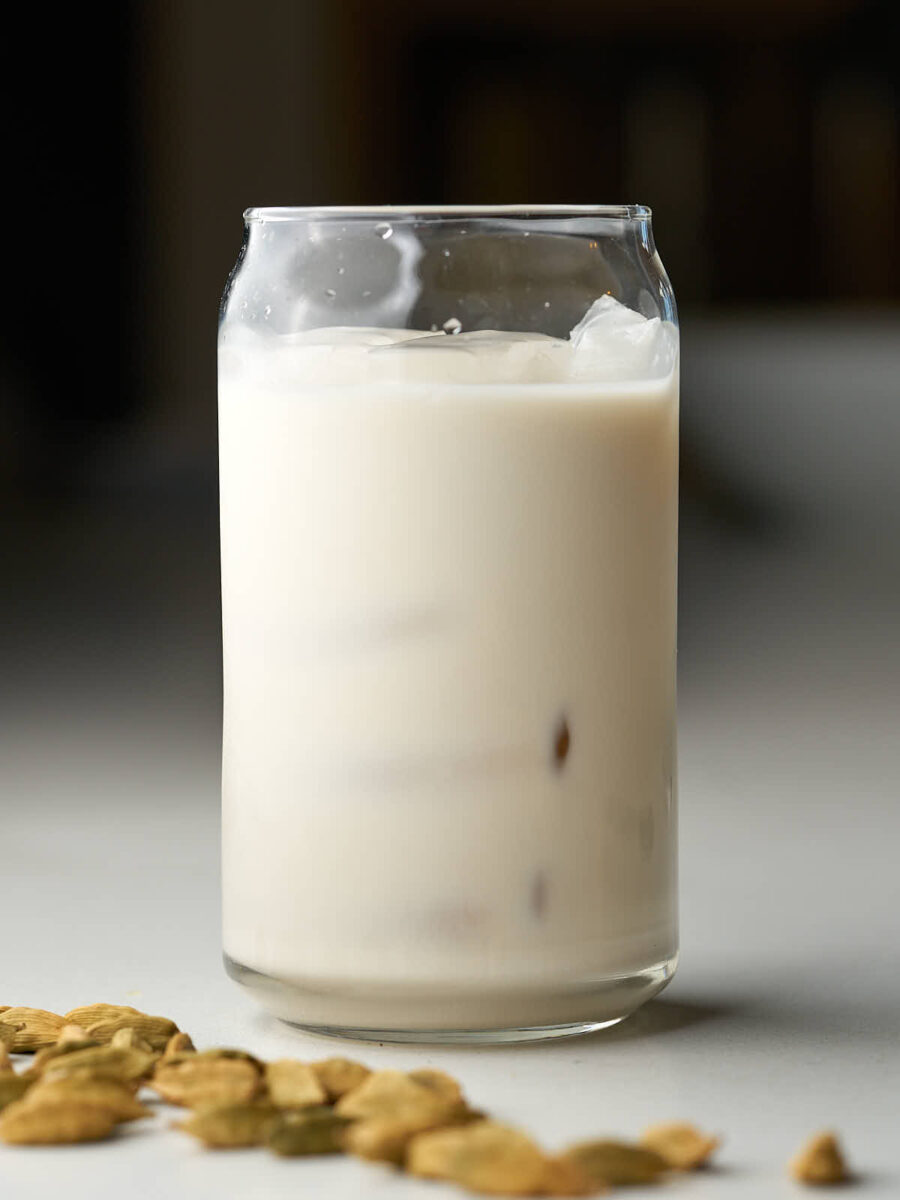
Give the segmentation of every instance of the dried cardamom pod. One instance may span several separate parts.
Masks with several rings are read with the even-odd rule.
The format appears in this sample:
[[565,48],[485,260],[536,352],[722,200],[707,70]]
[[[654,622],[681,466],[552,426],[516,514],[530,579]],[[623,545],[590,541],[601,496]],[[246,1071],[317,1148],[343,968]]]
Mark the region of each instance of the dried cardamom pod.
[[277,1116],[277,1108],[267,1104],[231,1104],[206,1108],[195,1112],[184,1121],[175,1123],[174,1127],[197,1138],[210,1148],[235,1148],[255,1146],[262,1143],[269,1128]]
[[431,1106],[423,1106],[416,1112],[409,1110],[402,1118],[392,1117],[372,1117],[356,1120],[345,1135],[345,1147],[348,1152],[366,1159],[400,1164],[404,1161],[408,1144],[416,1134],[432,1130],[458,1126],[484,1120],[483,1115],[468,1109],[462,1100],[448,1100],[447,1106],[436,1109]]
[[154,1053],[153,1049],[149,1042],[133,1027],[127,1027],[116,1030],[109,1043],[113,1048],[139,1049],[147,1053]]
[[61,1016],[44,1010],[26,1007],[10,1007],[3,1013],[3,1024],[16,1026],[11,1039],[3,1038],[9,1050],[15,1053],[27,1053],[37,1051],[54,1044],[65,1022]]
[[405,1160],[407,1147],[412,1137],[424,1130],[400,1121],[380,1118],[354,1121],[347,1129],[344,1138],[344,1147],[347,1152],[364,1159],[401,1165]]
[[101,1045],[62,1054],[49,1061],[43,1069],[43,1078],[59,1078],[74,1074],[89,1075],[95,1077],[116,1079],[124,1082],[137,1081],[148,1076],[157,1059],[156,1055],[141,1050]]
[[355,1118],[376,1118],[401,1122],[425,1121],[425,1126],[434,1125],[466,1108],[464,1102],[456,1099],[448,1099],[433,1088],[415,1080],[405,1073],[394,1070],[384,1070],[371,1073],[360,1086],[343,1096],[336,1104],[335,1110],[339,1115]]
[[356,1061],[340,1057],[327,1058],[310,1064],[330,1101],[335,1101],[360,1086],[371,1073],[369,1068]]
[[554,1197],[576,1197],[596,1194],[606,1190],[605,1186],[589,1180],[579,1168],[572,1162],[562,1158],[551,1157],[546,1160],[545,1173],[541,1188],[541,1194]]
[[257,1097],[262,1087],[262,1076],[255,1063],[243,1058],[204,1057],[193,1053],[182,1060],[161,1061],[157,1067],[150,1084],[165,1101],[191,1108],[246,1104]]
[[0,1116],[0,1140],[13,1144],[59,1144],[98,1140],[107,1137],[112,1131],[116,1122],[108,1110],[75,1100],[53,1100],[41,1105],[30,1105],[24,1099],[8,1106]]
[[11,1006],[5,1005],[0,1005],[0,1014],[4,1013],[4,1012],[8,1011]]
[[324,1106],[293,1112],[281,1112],[265,1134],[265,1145],[276,1154],[283,1156],[319,1155],[340,1153],[344,1150],[343,1141],[346,1129],[351,1123],[350,1119],[337,1115],[332,1107]]
[[178,1055],[190,1054],[196,1052],[194,1044],[188,1033],[178,1032],[171,1037],[167,1043],[165,1049],[162,1060],[167,1061]]
[[500,1195],[533,1195],[542,1189],[547,1170],[547,1158],[534,1141],[519,1131],[492,1121],[479,1121],[460,1128],[444,1129],[415,1135],[409,1145],[406,1161],[407,1169],[415,1175],[452,1181],[471,1190]]
[[105,1004],[94,1004],[75,1009],[66,1014],[65,1021],[81,1025],[90,1036],[101,1042],[109,1043],[117,1031],[124,1028],[131,1028],[150,1045],[152,1050],[162,1052],[170,1038],[179,1031],[177,1025],[168,1018],[148,1015],[130,1006],[121,1006]]
[[[80,1050],[97,1048],[102,1045],[94,1039],[85,1037],[78,1040],[61,1040],[53,1045],[37,1052],[33,1064],[33,1068],[37,1073],[41,1073],[49,1063],[54,1060]],[[66,1027],[72,1029],[76,1027]]]
[[56,1044],[61,1045],[69,1043],[88,1040],[87,1032],[82,1026],[72,1023],[63,1025],[58,1036]]
[[28,1092],[25,1102],[30,1106],[60,1101],[74,1101],[107,1110],[117,1122],[129,1121],[153,1115],[151,1110],[141,1104],[127,1085],[116,1080],[76,1076],[56,1080],[40,1081]]
[[17,1033],[24,1028],[24,1023],[20,1022],[14,1023],[0,1020],[0,1047],[11,1047]]
[[850,1176],[842,1150],[834,1133],[826,1131],[818,1134],[811,1138],[790,1161],[788,1170],[791,1177],[800,1182],[813,1185],[825,1185],[839,1183],[849,1180]]
[[261,1073],[264,1069],[264,1063],[248,1052],[237,1048],[212,1048],[202,1051],[191,1050],[173,1051],[167,1060],[164,1054],[159,1066],[173,1063],[207,1061],[242,1061],[250,1063]]
[[421,1068],[408,1072],[408,1077],[418,1084],[422,1085],[450,1102],[458,1102],[463,1100],[463,1093],[460,1085],[457,1080],[445,1072],[431,1068]]
[[9,1075],[3,1074],[0,1078],[0,1110],[13,1103],[22,1099],[32,1085],[33,1081],[14,1074]]
[[632,1184],[651,1183],[671,1168],[663,1156],[651,1149],[613,1140],[603,1139],[583,1142],[568,1148],[561,1157],[572,1164],[588,1179],[592,1182],[614,1186]]
[[285,1108],[321,1105],[327,1101],[326,1093],[313,1070],[308,1064],[296,1060],[284,1059],[271,1062],[265,1066],[264,1074],[270,1100],[275,1106]]
[[693,1170],[705,1164],[721,1142],[719,1138],[706,1135],[689,1123],[671,1122],[654,1125],[646,1129],[641,1136],[639,1144],[660,1154],[673,1169],[682,1170]]

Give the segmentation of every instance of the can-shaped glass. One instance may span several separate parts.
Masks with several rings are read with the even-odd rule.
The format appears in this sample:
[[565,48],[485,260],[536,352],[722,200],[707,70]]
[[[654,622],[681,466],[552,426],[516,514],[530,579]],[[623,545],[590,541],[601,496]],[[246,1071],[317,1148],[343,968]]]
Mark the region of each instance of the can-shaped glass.
[[246,211],[243,244],[222,303],[219,334],[219,429],[224,666],[223,837],[224,950],[227,970],[280,1018],[315,1031],[388,1041],[526,1040],[589,1031],[622,1019],[666,985],[676,963],[675,687],[678,415],[678,332],[673,293],[654,245],[649,208],[628,205],[341,209],[256,208]]

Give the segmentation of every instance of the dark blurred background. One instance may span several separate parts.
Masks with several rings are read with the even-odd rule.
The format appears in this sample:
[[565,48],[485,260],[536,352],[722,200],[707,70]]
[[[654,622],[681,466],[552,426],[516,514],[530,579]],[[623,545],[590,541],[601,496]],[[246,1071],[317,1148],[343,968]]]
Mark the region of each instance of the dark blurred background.
[[86,788],[89,776],[132,790],[136,763],[180,763],[174,788],[193,764],[212,798],[219,701],[214,342],[218,299],[241,242],[241,210],[248,205],[486,202],[642,202],[653,206],[657,241],[678,295],[684,334],[681,667],[685,720],[739,721],[762,756],[787,736],[817,758],[856,753],[840,731],[892,745],[898,690],[900,580],[900,148],[897,105],[898,9],[893,0],[643,0],[637,5],[568,0],[343,3],[339,0],[271,0],[255,7],[231,0],[148,0],[96,9],[18,12],[6,55],[23,73],[7,83],[5,159],[14,166],[15,191],[9,191],[0,331],[0,498],[2,502],[2,790]]

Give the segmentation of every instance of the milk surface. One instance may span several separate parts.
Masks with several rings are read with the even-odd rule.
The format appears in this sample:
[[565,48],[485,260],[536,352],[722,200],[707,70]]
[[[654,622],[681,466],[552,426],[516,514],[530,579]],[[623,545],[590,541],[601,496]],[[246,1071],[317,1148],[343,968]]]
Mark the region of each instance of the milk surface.
[[384,983],[441,990],[568,985],[636,972],[671,957],[675,948],[674,722],[677,471],[677,341],[674,328],[601,297],[567,340],[520,333],[321,329],[291,335],[257,334],[225,322],[220,339],[220,458],[224,646],[223,871],[225,951],[232,959],[269,977],[352,987]]

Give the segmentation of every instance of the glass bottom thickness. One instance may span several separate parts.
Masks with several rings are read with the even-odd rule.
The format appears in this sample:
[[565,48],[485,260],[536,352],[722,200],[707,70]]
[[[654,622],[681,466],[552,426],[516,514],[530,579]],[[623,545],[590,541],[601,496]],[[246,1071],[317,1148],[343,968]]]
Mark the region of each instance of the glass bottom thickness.
[[663,989],[674,974],[678,955],[638,971],[569,985],[468,990],[455,988],[434,990],[420,986],[390,988],[386,985],[340,984],[325,981],[277,979],[237,962],[226,954],[223,961],[229,975],[252,993],[255,999],[280,1019],[307,1032],[348,1039],[380,1042],[437,1044],[496,1044],[545,1040],[591,1033],[619,1023]]

